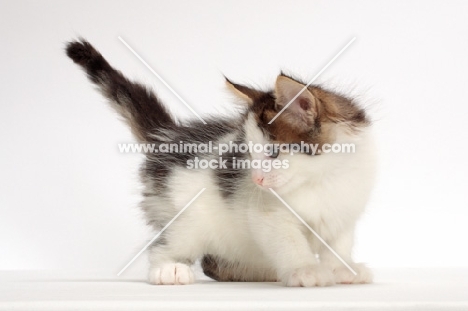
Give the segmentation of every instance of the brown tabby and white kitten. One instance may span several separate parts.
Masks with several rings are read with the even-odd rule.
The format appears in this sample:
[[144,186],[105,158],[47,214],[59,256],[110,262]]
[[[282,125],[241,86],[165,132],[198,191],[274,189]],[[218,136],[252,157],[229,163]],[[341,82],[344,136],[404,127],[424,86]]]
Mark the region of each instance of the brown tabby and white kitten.
[[[141,180],[145,187],[141,206],[149,223],[156,230],[160,230],[203,188],[207,189],[155,242],[149,249],[150,270],[149,281],[153,284],[187,284],[195,282],[191,266],[197,259],[201,259],[205,274],[219,281],[281,281],[288,286],[324,286],[339,283],[367,283],[372,281],[372,273],[362,264],[354,263],[351,256],[356,222],[364,209],[372,187],[374,175],[374,149],[370,132],[370,122],[364,110],[351,99],[318,86],[308,86],[273,123],[268,122],[304,88],[304,83],[283,74],[279,75],[273,90],[263,91],[227,81],[228,88],[246,103],[244,111],[230,118],[209,117],[205,126],[201,121],[177,122],[152,92],[142,85],[129,80],[116,70],[85,39],[67,44],[66,54],[86,71],[89,78],[110,101],[112,107],[119,112],[128,124],[138,142],[158,145],[170,142],[207,143],[211,141],[215,145],[228,142],[263,144],[275,143],[280,144],[306,143],[313,144],[354,143],[355,153],[322,153],[318,156],[304,153],[291,154],[286,152],[267,154],[260,152],[243,153],[234,151],[222,154],[222,158],[228,160],[227,168],[209,169],[188,169],[187,162],[197,157],[201,159],[218,159],[218,154],[186,152],[170,153],[148,153],[141,169]],[[272,169],[269,173],[261,169],[242,169],[232,165],[233,158],[267,160],[273,158],[289,161],[289,168]],[[271,193],[270,188],[280,195],[358,274],[353,274]]]

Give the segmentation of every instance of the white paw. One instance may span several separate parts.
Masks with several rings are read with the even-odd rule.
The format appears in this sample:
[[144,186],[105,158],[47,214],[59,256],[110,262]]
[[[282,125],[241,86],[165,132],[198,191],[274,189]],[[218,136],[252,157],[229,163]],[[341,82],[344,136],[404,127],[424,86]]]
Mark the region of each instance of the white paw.
[[170,263],[157,267],[151,268],[149,275],[149,283],[157,285],[183,285],[190,284],[194,283],[195,278],[193,273],[191,269],[188,265],[180,263]]
[[327,286],[334,285],[334,276],[331,270],[323,266],[319,265],[313,265],[306,267],[295,269],[290,272],[285,274],[281,279],[284,285],[290,287],[304,287],[323,286]]
[[371,270],[361,263],[350,265],[357,274],[355,275],[346,267],[343,265],[332,270],[335,276],[335,282],[339,284],[359,284],[372,283],[373,279],[373,275]]

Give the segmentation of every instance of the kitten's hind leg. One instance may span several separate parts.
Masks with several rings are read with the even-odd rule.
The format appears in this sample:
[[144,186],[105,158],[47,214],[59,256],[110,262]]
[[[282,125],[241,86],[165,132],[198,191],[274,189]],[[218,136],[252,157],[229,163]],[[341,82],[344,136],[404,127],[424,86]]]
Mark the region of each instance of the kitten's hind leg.
[[256,263],[257,264],[249,263],[231,262],[217,256],[207,254],[203,256],[201,263],[202,268],[205,275],[219,282],[278,282],[276,272],[273,268],[269,267],[267,263],[262,264]]

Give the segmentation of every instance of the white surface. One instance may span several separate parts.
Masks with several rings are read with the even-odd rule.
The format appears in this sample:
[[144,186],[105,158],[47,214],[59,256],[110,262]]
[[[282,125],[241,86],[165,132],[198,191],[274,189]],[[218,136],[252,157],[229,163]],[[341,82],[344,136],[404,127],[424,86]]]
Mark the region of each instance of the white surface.
[[[358,228],[356,258],[376,266],[467,266],[468,251],[462,238],[467,236],[468,178],[466,160],[468,133],[468,92],[466,77],[468,70],[468,1],[462,1],[337,1],[130,1],[118,0],[100,1],[82,0],[0,1],[0,79],[1,91],[0,118],[0,269],[59,269],[98,270],[109,276],[115,275],[154,234],[147,231],[136,207],[138,196],[137,168],[141,157],[118,153],[117,143],[132,141],[130,133],[78,69],[63,53],[64,42],[80,35],[92,42],[112,64],[128,75],[152,86],[177,115],[191,116],[190,112],[134,57],[118,39],[121,35],[199,114],[230,109],[229,98],[224,91],[222,73],[239,82],[270,86],[281,68],[307,79],[312,78],[346,42],[356,35],[356,41],[317,81],[330,83],[370,98],[370,112],[376,120],[376,132],[381,151],[380,176],[369,211]],[[125,274],[134,276],[145,269],[146,258],[141,257]]]
[[389,269],[376,271],[376,284],[362,285],[345,285],[323,288],[286,288],[277,283],[220,283],[212,281],[203,281],[193,285],[181,286],[156,286],[147,284],[144,280],[87,279],[83,276],[76,279],[69,279],[61,277],[44,277],[44,273],[33,273],[32,277],[24,273],[4,272],[0,274],[0,310],[180,310],[401,310],[468,310],[468,269]]

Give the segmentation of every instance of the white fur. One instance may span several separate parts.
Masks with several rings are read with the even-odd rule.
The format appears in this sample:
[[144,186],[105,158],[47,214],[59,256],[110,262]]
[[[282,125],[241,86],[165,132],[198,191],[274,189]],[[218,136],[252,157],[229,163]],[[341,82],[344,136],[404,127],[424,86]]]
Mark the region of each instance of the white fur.
[[177,285],[184,285],[193,283],[195,278],[193,273],[188,265],[179,263],[169,263],[167,264],[159,265],[151,268],[149,276],[150,283],[154,284]]
[[[150,282],[154,284],[187,284],[195,281],[188,265],[205,254],[211,254],[236,262],[240,262],[253,267],[271,268],[286,286],[323,286],[338,283],[367,283],[372,281],[372,274],[364,265],[354,263],[351,256],[355,224],[364,209],[373,183],[375,158],[372,139],[368,129],[355,134],[344,126],[336,128],[336,142],[356,143],[355,154],[323,154],[319,156],[310,156],[302,154],[289,155],[281,154],[278,159],[289,159],[289,169],[278,169],[267,173],[260,171],[251,172],[256,176],[261,173],[265,183],[259,187],[249,178],[241,182],[240,189],[234,198],[227,200],[222,197],[213,172],[209,170],[190,170],[180,167],[173,171],[167,184],[170,190],[165,200],[156,196],[146,198],[142,205],[156,213],[166,213],[167,221],[189,202],[203,187],[207,190],[164,232],[168,243],[150,249]],[[357,277],[351,274],[276,197],[271,194],[268,188],[272,188],[345,260],[358,272]],[[250,116],[245,127],[248,141],[263,143],[267,141]],[[147,183],[147,189],[155,186]],[[264,156],[255,154],[252,158]]]

